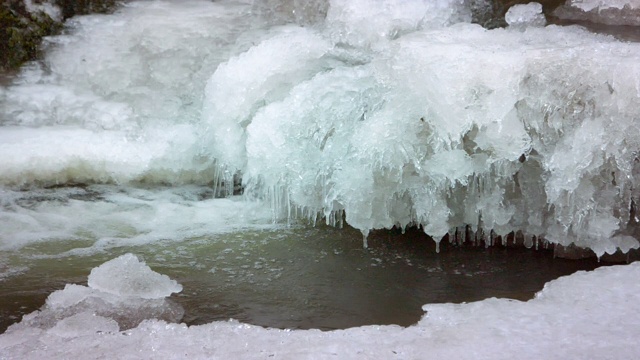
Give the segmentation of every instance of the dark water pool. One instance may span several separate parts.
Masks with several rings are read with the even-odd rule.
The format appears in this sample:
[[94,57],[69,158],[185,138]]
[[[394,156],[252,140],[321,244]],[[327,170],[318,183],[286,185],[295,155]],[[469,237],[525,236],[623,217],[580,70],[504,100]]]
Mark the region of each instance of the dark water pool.
[[[552,251],[521,248],[457,246],[442,244],[440,253],[436,253],[434,243],[418,230],[403,234],[393,231],[376,232],[369,238],[369,249],[363,249],[361,233],[353,229],[322,227],[301,227],[279,230],[240,232],[179,242],[115,249],[93,256],[44,257],[27,257],[10,261],[14,267],[20,262],[23,266],[22,273],[6,276],[0,283],[0,331],[42,305],[49,294],[69,283],[85,284],[91,268],[128,251],[142,257],[151,268],[179,281],[184,287],[183,292],[171,298],[185,308],[184,323],[199,324],[232,318],[249,323],[268,327],[336,329],[372,324],[395,324],[407,326],[417,322],[423,313],[420,306],[427,303],[468,302],[493,297],[503,297],[524,300],[530,299],[550,280],[581,270],[592,270],[600,264],[595,260],[574,260],[554,259]],[[51,247],[71,248],[82,245],[62,242]],[[39,248],[40,255],[48,249]]]

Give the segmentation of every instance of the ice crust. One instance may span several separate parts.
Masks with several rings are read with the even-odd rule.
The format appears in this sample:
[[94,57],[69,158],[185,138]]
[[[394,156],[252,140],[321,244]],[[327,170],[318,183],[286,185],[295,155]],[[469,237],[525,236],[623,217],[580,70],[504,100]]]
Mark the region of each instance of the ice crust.
[[567,0],[565,4],[557,8],[554,12],[555,15],[561,18],[582,21],[586,21],[611,25],[634,26],[640,26],[640,1],[635,0]]
[[22,322],[9,328],[5,334],[0,335],[0,359],[85,358],[173,359],[178,358],[201,359],[317,359],[322,358],[359,359],[397,358],[410,359],[558,359],[578,358],[601,359],[636,359],[640,354],[640,346],[637,341],[640,331],[640,262],[622,266],[603,267],[591,272],[581,272],[550,282],[531,300],[526,302],[492,298],[478,302],[459,304],[429,304],[424,306],[425,316],[416,324],[406,328],[395,326],[369,326],[325,332],[317,330],[289,330],[269,329],[231,321],[189,326],[158,320],[146,320],[130,330],[120,331],[116,322],[110,316],[81,312],[59,319],[45,327],[33,322],[38,312],[27,316]]
[[[488,244],[512,231],[521,230],[529,242],[533,236],[564,245],[574,244],[593,249],[597,255],[639,247],[635,209],[638,198],[638,97],[640,93],[640,44],[622,42],[575,27],[533,26],[489,30],[469,23],[479,2],[456,0],[315,1],[307,3],[292,0],[283,2],[181,1],[127,2],[117,14],[74,17],[66,34],[49,39],[46,59],[24,68],[13,86],[0,88],[0,183],[8,192],[31,187],[74,184],[214,185],[232,193],[233,176],[241,176],[248,196],[266,200],[278,219],[307,218],[337,224],[344,220],[366,234],[373,229],[418,225],[438,242],[447,233],[453,240],[472,232]],[[46,234],[66,234],[68,229],[48,217],[7,203],[0,211],[0,221],[20,220],[7,228],[27,243]],[[104,225],[95,236],[108,242],[114,229]]]

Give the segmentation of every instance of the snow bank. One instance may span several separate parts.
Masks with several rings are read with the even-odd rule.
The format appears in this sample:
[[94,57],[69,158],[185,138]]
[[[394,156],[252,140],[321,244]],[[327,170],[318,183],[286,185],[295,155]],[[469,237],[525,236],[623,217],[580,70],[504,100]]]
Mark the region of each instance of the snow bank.
[[405,328],[397,326],[370,326],[334,331],[269,329],[230,321],[191,327],[159,320],[146,320],[130,330],[120,331],[116,321],[108,315],[97,315],[90,312],[81,312],[57,318],[45,327],[32,320],[61,302],[57,298],[74,299],[72,290],[83,287],[72,286],[51,295],[41,313],[32,314],[0,336],[0,359],[90,358],[171,359],[181,358],[198,359],[290,359],[313,358],[368,359],[391,358],[414,359],[554,359],[580,358],[601,359],[633,359],[640,356],[640,346],[637,341],[640,331],[640,262],[627,265],[600,268],[592,272],[582,272],[550,282],[534,299],[526,302],[494,298],[468,304],[433,304],[424,306],[425,316],[415,325]]

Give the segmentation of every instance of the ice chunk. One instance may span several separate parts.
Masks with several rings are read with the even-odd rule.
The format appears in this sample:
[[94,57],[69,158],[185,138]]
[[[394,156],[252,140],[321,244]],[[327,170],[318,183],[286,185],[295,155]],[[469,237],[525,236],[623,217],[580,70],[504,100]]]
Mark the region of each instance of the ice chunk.
[[134,254],[126,254],[109,261],[92,270],[88,278],[88,284],[90,288],[98,290],[123,297],[137,297],[147,299],[159,299],[167,297],[174,293],[182,291],[182,286],[167,276],[153,271],[145,263],[140,261]]
[[542,12],[542,5],[536,2],[532,2],[524,5],[515,5],[509,8],[509,9],[505,15],[505,20],[509,26],[515,27],[538,26],[542,26],[546,25],[546,20],[544,15]]
[[37,328],[47,330],[56,335],[65,337],[98,331],[108,332],[135,327],[146,319],[162,319],[174,322],[179,321],[184,313],[182,307],[165,298],[172,294],[182,290],[182,286],[175,281],[153,271],[131,254],[126,254],[93,269],[89,277],[89,287],[67,283],[64,289],[53,292],[47,299],[45,304],[40,310],[25,316],[21,323],[13,325],[14,329]]

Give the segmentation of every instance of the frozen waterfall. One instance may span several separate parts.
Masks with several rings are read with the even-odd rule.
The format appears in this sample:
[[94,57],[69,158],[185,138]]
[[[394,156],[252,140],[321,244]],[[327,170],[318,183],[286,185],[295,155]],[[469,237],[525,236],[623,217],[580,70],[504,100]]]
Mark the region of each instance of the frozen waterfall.
[[217,193],[231,193],[241,175],[246,195],[270,202],[276,219],[308,218],[333,224],[345,221],[366,235],[372,229],[418,226],[438,242],[448,233],[450,240],[467,233],[466,227],[488,244],[513,231],[555,243],[591,248],[597,255],[638,248],[637,205],[640,140],[638,136],[640,81],[640,44],[621,41],[574,26],[541,26],[539,8],[524,11],[510,27],[488,30],[471,22],[483,2],[459,0],[419,1],[318,1],[129,2],[113,16],[96,15],[71,19],[66,34],[47,39],[47,57],[24,68],[12,85],[0,89],[0,184],[8,189],[71,184],[183,184],[214,185]]

